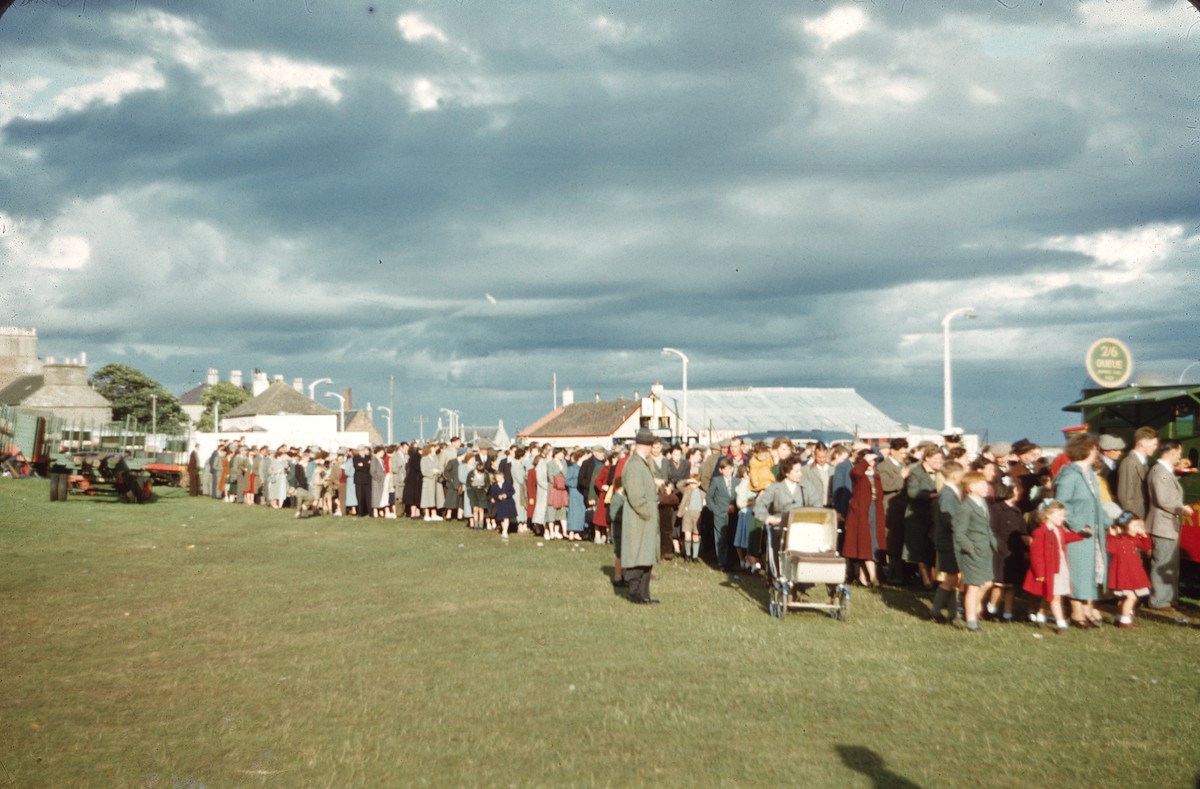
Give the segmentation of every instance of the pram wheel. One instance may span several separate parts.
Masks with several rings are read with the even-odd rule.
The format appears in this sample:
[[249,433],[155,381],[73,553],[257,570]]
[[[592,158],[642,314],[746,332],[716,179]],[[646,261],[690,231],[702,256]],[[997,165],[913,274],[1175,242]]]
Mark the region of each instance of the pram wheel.
[[835,598],[838,606],[835,612],[835,618],[843,622],[848,621],[849,607],[851,593],[849,588],[844,585],[839,585],[835,593]]

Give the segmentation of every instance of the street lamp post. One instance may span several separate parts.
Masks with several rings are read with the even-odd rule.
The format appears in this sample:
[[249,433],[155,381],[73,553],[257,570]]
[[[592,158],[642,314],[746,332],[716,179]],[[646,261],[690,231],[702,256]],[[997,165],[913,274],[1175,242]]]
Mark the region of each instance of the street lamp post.
[[157,433],[157,398],[155,394],[151,394],[152,408],[152,428],[151,433],[154,437],[154,446],[156,450],[158,446]]
[[439,410],[448,415],[449,424],[448,428],[450,432],[450,437],[459,437],[459,426],[458,417],[461,415],[460,412],[445,408],[440,408]]
[[978,317],[972,307],[954,309],[941,320],[944,337],[944,433],[953,433],[951,369],[950,336],[950,324],[953,318],[962,315],[970,319]]
[[392,410],[390,407],[378,406],[377,410],[386,412],[387,422],[387,442],[389,446],[393,443],[393,429]]
[[332,379],[326,377],[315,380],[308,385],[309,397],[315,400],[315,387],[324,383],[333,383]]
[[1193,367],[1200,364],[1200,359],[1192,362],[1186,366],[1180,376],[1178,384],[1184,384],[1186,373]]
[[682,388],[683,398],[681,420],[681,443],[686,446],[688,442],[688,435],[687,431],[688,425],[688,366],[689,360],[687,356],[679,350],[665,346],[662,350],[662,355],[673,354],[679,356],[682,361]]
[[344,430],[345,397],[338,393],[332,392],[325,394],[325,396],[336,398],[339,402],[339,412],[338,431],[339,433],[344,432]]

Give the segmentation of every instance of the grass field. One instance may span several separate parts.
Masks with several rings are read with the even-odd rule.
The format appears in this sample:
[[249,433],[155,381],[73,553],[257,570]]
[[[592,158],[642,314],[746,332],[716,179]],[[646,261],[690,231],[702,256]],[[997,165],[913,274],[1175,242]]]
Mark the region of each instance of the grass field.
[[0,786],[205,787],[548,785],[1192,787],[1200,773],[1199,629],[1146,619],[1137,631],[1103,630],[1041,636],[1028,625],[989,626],[980,637],[924,621],[925,598],[906,591],[855,591],[848,624],[811,612],[770,619],[761,582],[733,583],[705,566],[660,566],[654,590],[660,606],[632,606],[610,588],[610,550],[516,536],[510,543],[449,524],[345,518],[292,519],[290,513],[230,505],[171,492],[142,507],[79,499],[52,505],[46,481],[0,481]]

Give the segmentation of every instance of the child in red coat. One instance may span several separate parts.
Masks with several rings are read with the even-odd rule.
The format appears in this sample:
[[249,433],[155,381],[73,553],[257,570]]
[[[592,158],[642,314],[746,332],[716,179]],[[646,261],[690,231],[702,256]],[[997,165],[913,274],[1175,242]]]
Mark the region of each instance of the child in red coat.
[[1148,595],[1150,591],[1150,581],[1142,563],[1141,552],[1149,553],[1152,549],[1150,537],[1146,535],[1143,521],[1130,512],[1124,511],[1118,517],[1107,536],[1106,547],[1110,556],[1108,586],[1120,600],[1117,622],[1119,628],[1135,628],[1134,612],[1140,596]]
[[1084,539],[1091,534],[1077,533],[1063,528],[1066,517],[1065,506],[1051,498],[1043,503],[1038,510],[1039,526],[1033,531],[1030,558],[1030,566],[1023,585],[1025,591],[1040,598],[1039,610],[1035,620],[1039,627],[1045,622],[1045,609],[1048,603],[1056,623],[1057,631],[1060,635],[1068,629],[1068,623],[1063,612],[1062,597],[1070,594],[1070,583],[1064,545]]

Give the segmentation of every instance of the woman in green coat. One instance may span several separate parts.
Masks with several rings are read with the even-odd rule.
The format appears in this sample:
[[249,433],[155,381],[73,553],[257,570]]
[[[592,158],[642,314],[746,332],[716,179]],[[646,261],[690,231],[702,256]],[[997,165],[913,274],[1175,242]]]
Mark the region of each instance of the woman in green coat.
[[1107,575],[1107,555],[1100,541],[1106,534],[1108,522],[1102,507],[1099,490],[1100,483],[1092,467],[1099,452],[1095,439],[1087,435],[1075,435],[1066,443],[1063,452],[1071,462],[1061,469],[1054,481],[1055,498],[1065,506],[1067,515],[1066,527],[1085,538],[1065,546],[1071,586],[1071,618],[1077,626],[1096,627],[1103,621],[1094,605]]

